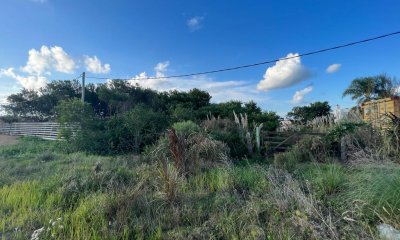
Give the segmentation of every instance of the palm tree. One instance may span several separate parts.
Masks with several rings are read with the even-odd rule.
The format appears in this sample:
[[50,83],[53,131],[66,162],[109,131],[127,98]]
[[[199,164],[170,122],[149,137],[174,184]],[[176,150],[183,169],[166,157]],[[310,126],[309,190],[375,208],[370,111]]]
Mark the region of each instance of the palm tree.
[[393,96],[395,93],[394,80],[384,74],[380,74],[382,75],[375,76],[375,91],[376,93],[378,98],[385,98]]
[[343,97],[347,96],[351,96],[352,100],[358,100],[359,104],[373,99],[377,99],[389,97],[395,95],[394,80],[384,74],[381,74],[376,76],[370,77],[357,78],[353,80],[348,88],[343,92]]
[[363,78],[357,78],[352,81],[350,85],[343,93],[343,97],[347,96],[351,96],[352,101],[353,100],[358,100],[358,103],[362,103],[368,101],[372,99],[375,92],[375,81],[374,77],[365,77]]

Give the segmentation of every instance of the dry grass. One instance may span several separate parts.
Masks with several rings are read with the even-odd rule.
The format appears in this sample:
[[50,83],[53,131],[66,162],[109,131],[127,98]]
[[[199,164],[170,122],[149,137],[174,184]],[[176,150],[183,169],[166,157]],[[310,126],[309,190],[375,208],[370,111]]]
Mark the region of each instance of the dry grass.
[[[281,211],[294,210],[299,219],[298,224],[303,225],[302,228],[309,228],[312,232],[312,237],[315,239],[339,239],[336,227],[329,212],[323,212],[316,199],[311,194],[307,194],[303,191],[301,186],[298,181],[285,171],[273,168],[270,168],[268,172],[268,178],[272,187],[271,192],[272,199]],[[302,214],[306,214],[307,217],[302,218]],[[307,192],[309,189],[306,184]]]

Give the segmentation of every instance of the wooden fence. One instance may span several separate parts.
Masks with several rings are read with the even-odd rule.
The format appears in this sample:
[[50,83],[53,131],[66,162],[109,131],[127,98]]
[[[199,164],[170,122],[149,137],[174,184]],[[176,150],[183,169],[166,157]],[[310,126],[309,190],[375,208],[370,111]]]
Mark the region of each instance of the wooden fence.
[[287,150],[295,144],[305,136],[310,135],[319,136],[323,136],[326,134],[314,132],[292,132],[286,131],[284,132],[264,132],[262,136],[263,143],[269,148],[270,153],[278,152],[282,152]]
[[20,122],[16,123],[0,123],[0,134],[19,136],[33,136],[38,137],[43,139],[54,140],[58,140],[58,133],[60,132],[61,128],[60,124],[53,122]]

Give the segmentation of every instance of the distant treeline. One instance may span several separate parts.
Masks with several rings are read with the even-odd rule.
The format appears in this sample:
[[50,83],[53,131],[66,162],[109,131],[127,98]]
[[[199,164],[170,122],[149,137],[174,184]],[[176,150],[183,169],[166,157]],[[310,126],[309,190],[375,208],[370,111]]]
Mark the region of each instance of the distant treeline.
[[[146,89],[132,85],[126,81],[120,80],[115,80],[102,84],[88,84],[85,89],[85,102],[90,104],[97,118],[108,118],[125,113],[133,108],[137,105],[144,105],[157,112],[164,112],[172,122],[190,120],[197,122],[204,120],[210,114],[214,116],[224,118],[226,117],[233,118],[233,110],[237,113],[246,113],[249,117],[249,122],[255,121],[260,123],[265,121],[276,120],[279,118],[275,112],[263,111],[256,103],[252,101],[245,103],[238,101],[232,101],[221,103],[210,103],[211,97],[208,92],[197,89],[193,89],[187,92],[179,91],[175,90],[167,92],[158,92],[150,89]],[[82,88],[79,81],[59,80],[50,82],[43,88],[37,91],[33,90],[23,89],[18,93],[10,95],[7,99],[9,104],[1,106],[8,113],[2,120],[11,121],[44,121],[55,120],[57,116],[56,106],[62,101],[81,97]],[[271,130],[276,128],[277,124],[266,124],[265,127]]]

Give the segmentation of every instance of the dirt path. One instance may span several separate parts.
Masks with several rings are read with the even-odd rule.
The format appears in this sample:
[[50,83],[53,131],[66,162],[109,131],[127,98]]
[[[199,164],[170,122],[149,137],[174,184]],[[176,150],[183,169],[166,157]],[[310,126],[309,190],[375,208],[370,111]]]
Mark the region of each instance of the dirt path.
[[18,138],[17,136],[1,135],[0,136],[0,146],[10,145],[15,144],[18,142],[17,138]]

